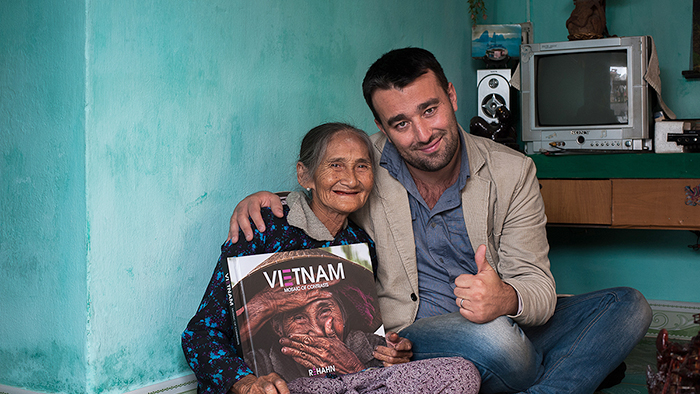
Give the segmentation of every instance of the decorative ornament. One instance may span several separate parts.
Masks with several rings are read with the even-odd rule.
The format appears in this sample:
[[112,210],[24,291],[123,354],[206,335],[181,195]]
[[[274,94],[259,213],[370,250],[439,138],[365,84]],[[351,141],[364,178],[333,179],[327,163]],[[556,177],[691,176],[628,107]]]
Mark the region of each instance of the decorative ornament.
[[575,7],[566,23],[569,33],[568,40],[575,40],[597,39],[609,36],[607,29],[605,12],[606,8],[605,0],[573,0]]

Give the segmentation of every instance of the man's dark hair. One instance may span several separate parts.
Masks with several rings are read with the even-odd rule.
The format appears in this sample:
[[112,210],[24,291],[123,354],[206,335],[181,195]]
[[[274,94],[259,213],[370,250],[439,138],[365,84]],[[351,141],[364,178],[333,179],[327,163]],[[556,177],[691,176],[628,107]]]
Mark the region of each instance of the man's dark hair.
[[424,49],[412,47],[396,49],[386,53],[371,65],[366,74],[362,84],[363,94],[367,104],[372,112],[375,120],[380,121],[372,100],[372,94],[377,90],[402,89],[430,70],[436,75],[440,84],[447,94],[448,88],[448,81],[441,66],[432,53]]

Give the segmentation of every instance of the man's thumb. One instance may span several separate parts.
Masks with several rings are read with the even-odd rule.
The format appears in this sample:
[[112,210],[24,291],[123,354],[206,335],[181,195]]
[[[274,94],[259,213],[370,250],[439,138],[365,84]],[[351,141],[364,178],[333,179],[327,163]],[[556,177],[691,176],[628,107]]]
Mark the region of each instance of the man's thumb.
[[486,246],[482,244],[477,249],[475,253],[475,262],[477,267],[478,273],[483,271],[492,269],[487,261],[485,256],[486,252]]

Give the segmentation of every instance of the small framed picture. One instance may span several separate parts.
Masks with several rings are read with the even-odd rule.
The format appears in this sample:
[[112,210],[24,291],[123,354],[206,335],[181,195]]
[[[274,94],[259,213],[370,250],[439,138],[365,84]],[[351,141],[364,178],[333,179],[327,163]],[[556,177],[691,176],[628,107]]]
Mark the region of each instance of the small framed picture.
[[519,24],[503,24],[499,25],[475,25],[472,29],[472,58],[486,58],[493,61],[503,60],[509,58],[519,58],[520,54],[520,47],[522,39],[522,26]]

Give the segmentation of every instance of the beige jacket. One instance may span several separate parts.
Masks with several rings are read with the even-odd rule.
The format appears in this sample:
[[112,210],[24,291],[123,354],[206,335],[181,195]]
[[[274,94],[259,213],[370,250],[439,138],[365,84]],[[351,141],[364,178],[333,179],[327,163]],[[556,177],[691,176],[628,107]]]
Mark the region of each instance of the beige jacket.
[[[462,192],[462,208],[467,231],[474,251],[481,244],[487,244],[486,258],[504,281],[514,287],[522,299],[522,311],[514,319],[519,325],[543,325],[553,314],[556,301],[555,284],[550,268],[545,226],[546,220],[534,163],[530,158],[485,138],[463,133],[469,161],[470,175]],[[377,287],[384,324],[388,330],[399,331],[414,322],[419,307],[418,280],[415,247],[408,196],[405,188],[378,164],[386,139],[380,131],[371,137],[375,147],[375,186],[365,207],[354,214],[353,219],[367,231],[376,243],[378,259]]]

